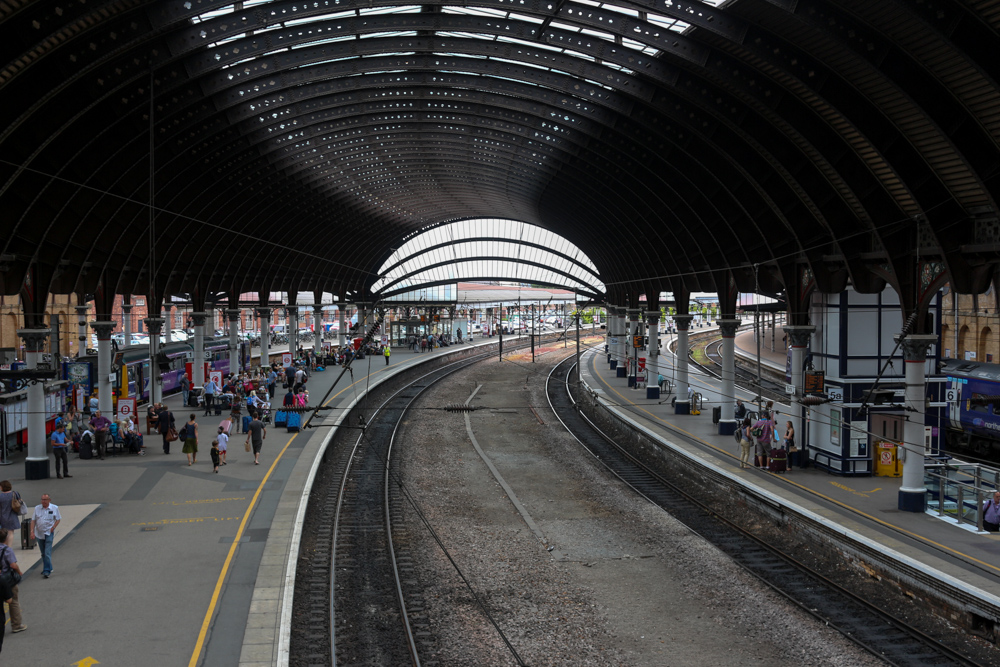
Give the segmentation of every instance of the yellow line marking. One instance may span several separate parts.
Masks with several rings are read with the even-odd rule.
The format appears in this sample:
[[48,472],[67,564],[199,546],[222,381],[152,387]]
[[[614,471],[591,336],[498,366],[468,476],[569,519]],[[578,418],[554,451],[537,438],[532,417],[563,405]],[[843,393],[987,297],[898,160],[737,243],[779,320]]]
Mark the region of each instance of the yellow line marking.
[[189,500],[181,502],[171,501],[157,502],[151,504],[155,505],[165,505],[180,506],[196,504],[201,504],[218,503],[230,501],[246,500],[246,497],[231,497],[229,498],[220,498],[196,500]]
[[[1000,573],[1000,568],[989,563],[878,518],[791,480],[787,477],[774,475],[771,479],[793,486],[804,492],[818,497],[876,523],[904,534],[912,538],[976,563],[996,572]],[[594,364],[596,356],[592,355],[590,364],[592,374],[610,390],[617,395],[624,401],[645,413],[655,420],[662,423],[671,429],[678,431],[729,458],[736,459],[736,456],[673,424],[645,410],[620,393],[606,381],[598,372]]]
[[862,497],[871,497],[866,493],[859,492],[845,485],[835,481],[831,481],[830,484],[836,487],[846,491],[852,494]]
[[159,521],[145,522],[140,522],[132,523],[133,526],[144,526],[163,525],[189,523],[201,523],[209,521],[228,521],[241,519],[238,515],[237,517],[200,517],[190,518],[168,519]]

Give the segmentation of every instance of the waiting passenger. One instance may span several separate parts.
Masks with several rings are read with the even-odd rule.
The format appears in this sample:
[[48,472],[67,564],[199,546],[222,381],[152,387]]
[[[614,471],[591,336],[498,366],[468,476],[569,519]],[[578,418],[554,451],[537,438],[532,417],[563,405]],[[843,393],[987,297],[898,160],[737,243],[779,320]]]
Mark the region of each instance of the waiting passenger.
[[992,499],[985,500],[983,508],[984,513],[983,524],[985,530],[991,532],[996,532],[1000,531],[1000,489],[994,492]]

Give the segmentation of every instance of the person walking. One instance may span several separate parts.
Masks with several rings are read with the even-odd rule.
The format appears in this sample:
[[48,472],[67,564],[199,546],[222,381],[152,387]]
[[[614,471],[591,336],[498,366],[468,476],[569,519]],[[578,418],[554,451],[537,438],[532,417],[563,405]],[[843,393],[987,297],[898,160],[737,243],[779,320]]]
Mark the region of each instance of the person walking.
[[259,465],[259,455],[262,448],[263,441],[266,437],[266,429],[261,421],[255,418],[250,423],[248,428],[246,445],[252,445],[252,450],[254,454],[254,461],[255,465]]
[[181,374],[180,381],[180,385],[182,394],[183,406],[189,406],[190,386],[190,381],[188,377],[186,372]]
[[[13,571],[19,579],[23,574],[17,561],[14,549],[10,544],[13,540],[13,533],[4,528],[0,528],[0,578],[7,578],[7,571]],[[19,586],[16,584],[9,588],[10,596],[8,603],[9,607],[11,629],[13,633],[20,633],[28,628],[23,622],[21,609],[19,603],[18,592]]]
[[[55,469],[58,479],[67,478],[71,477],[68,472],[68,446],[64,423],[60,423],[51,436],[52,451],[55,458]],[[60,474],[60,461],[62,464],[62,474]]]
[[58,506],[52,503],[49,494],[42,494],[41,503],[35,507],[31,523],[31,527],[40,551],[42,562],[42,574],[43,578],[49,578],[53,570],[51,556],[56,529],[61,521],[61,516]]
[[170,432],[175,426],[175,420],[173,414],[165,406],[161,406],[158,413],[157,424],[160,433],[162,437],[163,447],[164,454],[170,454],[170,440],[168,439]]
[[740,429],[741,438],[739,443],[741,448],[740,463],[740,468],[747,468],[751,467],[749,464],[752,437],[750,433],[751,427],[751,421],[749,417],[744,417]]
[[210,454],[213,464],[213,472],[217,474],[220,465],[220,461],[219,440],[213,440],[211,449]]
[[218,429],[217,438],[218,448],[221,458],[221,465],[226,465],[226,455],[228,447],[229,435],[221,425]]
[[385,363],[387,367],[389,365],[390,357],[390,347],[387,343],[384,347],[384,352],[383,352],[385,359]]
[[184,436],[184,445],[181,451],[187,455],[189,467],[196,462],[198,450],[198,423],[195,421],[196,417],[193,413],[189,415],[189,420],[183,427],[185,431]]

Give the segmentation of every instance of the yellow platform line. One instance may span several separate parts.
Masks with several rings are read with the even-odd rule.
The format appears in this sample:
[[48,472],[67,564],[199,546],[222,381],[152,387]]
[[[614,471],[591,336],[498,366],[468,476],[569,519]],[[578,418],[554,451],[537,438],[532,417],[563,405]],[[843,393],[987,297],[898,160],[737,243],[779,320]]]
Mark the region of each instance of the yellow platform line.
[[[813,489],[804,486],[785,477],[774,476],[773,479],[793,486],[809,494],[823,499],[842,508],[876,523],[899,532],[912,538],[978,564],[1000,574],[1000,568],[991,564],[923,536],[864,512],[843,502],[823,494]],[[604,379],[596,369],[596,355],[592,355],[590,362],[591,372],[597,379],[624,402],[632,406],[670,429],[675,430],[729,458],[738,459],[735,455],[665,420],[646,410],[621,393]]]
[[[197,667],[202,653],[207,635],[227,576],[240,541],[263,489],[280,460],[299,433],[295,433],[287,442],[273,462],[257,488],[244,515],[236,535],[231,545],[213,592],[208,609],[202,623],[194,651],[189,662],[189,667]],[[369,376],[365,375],[358,379],[324,402],[324,407],[355,385],[366,380]],[[378,372],[384,371],[387,367],[382,367]]]

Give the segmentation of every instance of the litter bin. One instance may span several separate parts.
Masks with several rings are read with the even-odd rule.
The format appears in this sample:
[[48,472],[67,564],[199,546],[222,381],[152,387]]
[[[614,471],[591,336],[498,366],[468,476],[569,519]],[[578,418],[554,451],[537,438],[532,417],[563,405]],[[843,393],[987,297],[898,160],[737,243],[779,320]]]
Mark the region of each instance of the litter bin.
[[718,424],[721,420],[721,406],[713,406],[712,411],[712,424]]
[[200,386],[196,387],[192,387],[189,392],[189,398],[188,403],[189,407],[197,407],[203,403],[203,399],[204,387]]

